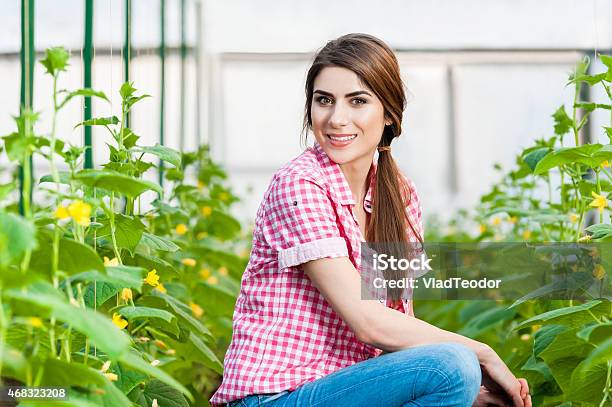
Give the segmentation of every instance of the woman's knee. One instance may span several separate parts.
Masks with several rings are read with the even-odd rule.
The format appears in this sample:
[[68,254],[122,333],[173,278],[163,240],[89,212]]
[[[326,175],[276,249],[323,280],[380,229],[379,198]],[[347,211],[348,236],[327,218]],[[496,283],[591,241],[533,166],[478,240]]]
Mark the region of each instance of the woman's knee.
[[479,361],[474,351],[463,345],[456,343],[443,343],[435,345],[435,353],[439,363],[439,367],[447,376],[451,386],[465,394],[467,399],[471,398],[475,399],[480,389],[482,378],[482,373]]

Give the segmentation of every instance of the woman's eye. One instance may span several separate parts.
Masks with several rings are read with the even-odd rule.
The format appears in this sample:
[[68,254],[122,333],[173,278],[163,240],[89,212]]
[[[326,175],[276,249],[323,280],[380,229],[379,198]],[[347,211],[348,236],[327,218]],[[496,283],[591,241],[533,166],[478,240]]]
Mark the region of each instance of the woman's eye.
[[319,96],[317,99],[318,102],[322,104],[329,104],[331,101],[328,97],[324,96]]
[[354,104],[365,104],[367,101],[365,99],[361,98],[355,98],[354,100],[353,98],[353,102],[357,102]]

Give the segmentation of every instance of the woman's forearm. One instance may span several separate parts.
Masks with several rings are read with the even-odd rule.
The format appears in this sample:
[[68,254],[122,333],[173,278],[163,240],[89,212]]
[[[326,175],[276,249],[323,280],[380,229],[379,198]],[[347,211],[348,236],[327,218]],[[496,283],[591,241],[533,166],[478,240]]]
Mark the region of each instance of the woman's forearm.
[[366,343],[388,352],[393,352],[415,346],[435,343],[452,342],[463,344],[475,352],[480,362],[484,364],[491,358],[493,350],[488,345],[455,333],[444,330],[411,316],[406,315],[382,305],[374,306],[370,323],[371,328],[364,338]]

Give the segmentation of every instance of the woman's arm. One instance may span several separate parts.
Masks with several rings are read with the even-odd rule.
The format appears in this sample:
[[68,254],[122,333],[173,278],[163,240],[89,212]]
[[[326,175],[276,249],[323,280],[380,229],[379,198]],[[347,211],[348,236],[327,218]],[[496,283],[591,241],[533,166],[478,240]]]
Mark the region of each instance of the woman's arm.
[[514,402],[515,406],[523,407],[522,386],[492,348],[485,344],[452,332],[441,329],[426,322],[393,310],[376,301],[361,300],[361,283],[359,274],[347,257],[315,259],[303,264],[306,274],[336,312],[355,333],[359,340],[388,352],[392,352],[415,346],[435,343],[450,342],[460,343],[473,350],[488,373],[506,392]]
[[377,301],[361,300],[361,283],[359,274],[347,257],[317,259],[306,263],[302,265],[307,275],[337,313],[349,326],[361,341],[388,352],[392,352],[419,345],[446,342],[457,342],[463,344],[473,350],[481,361],[487,358],[493,350],[487,345],[463,336],[441,329],[421,320],[406,315],[387,307]]

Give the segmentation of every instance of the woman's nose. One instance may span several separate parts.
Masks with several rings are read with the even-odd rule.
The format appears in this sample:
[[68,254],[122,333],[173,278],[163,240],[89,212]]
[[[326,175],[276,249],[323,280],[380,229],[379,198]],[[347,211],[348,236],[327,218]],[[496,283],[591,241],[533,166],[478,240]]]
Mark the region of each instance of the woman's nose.
[[334,107],[329,120],[331,127],[335,128],[345,126],[349,123],[349,114],[346,108],[337,103]]

